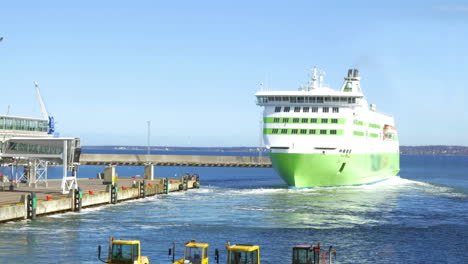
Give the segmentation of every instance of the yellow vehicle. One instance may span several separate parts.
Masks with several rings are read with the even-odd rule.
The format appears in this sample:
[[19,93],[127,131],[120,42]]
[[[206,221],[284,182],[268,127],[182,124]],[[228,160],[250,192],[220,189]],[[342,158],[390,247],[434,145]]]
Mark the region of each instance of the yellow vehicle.
[[256,245],[230,245],[229,242],[226,246],[227,252],[227,264],[260,264],[260,247]]
[[[174,243],[173,250],[173,264],[209,264],[208,251],[209,244],[196,242],[197,241],[193,240],[188,242],[185,245],[184,254],[184,258],[174,262],[175,254],[175,245]],[[171,251],[169,248],[169,255],[171,255]]]
[[328,264],[332,264],[333,258],[337,257],[336,256],[336,250],[332,250],[332,246],[329,247],[328,251],[320,247],[320,243],[317,243],[317,245],[297,245],[293,247],[292,258],[292,264]]
[[109,250],[107,260],[101,260],[101,245],[98,246],[98,259],[105,263],[114,264],[149,264],[150,262],[148,257],[140,255],[140,241],[136,240],[115,240],[111,236],[109,246]]

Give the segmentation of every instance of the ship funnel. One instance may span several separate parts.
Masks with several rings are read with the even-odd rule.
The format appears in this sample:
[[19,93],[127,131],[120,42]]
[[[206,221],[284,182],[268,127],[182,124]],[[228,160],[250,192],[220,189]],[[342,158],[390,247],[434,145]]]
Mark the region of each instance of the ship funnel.
[[354,72],[353,77],[358,77],[358,70],[356,69],[354,69]]
[[345,81],[342,87],[341,91],[348,92],[361,92],[360,84],[360,80],[359,73],[358,69],[348,69],[348,73],[346,77],[345,78],[344,77]]

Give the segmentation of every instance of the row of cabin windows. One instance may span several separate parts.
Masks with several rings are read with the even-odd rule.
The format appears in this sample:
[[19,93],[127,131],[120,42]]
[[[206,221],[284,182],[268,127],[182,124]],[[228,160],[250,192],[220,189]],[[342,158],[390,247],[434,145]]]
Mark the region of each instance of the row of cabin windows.
[[[331,135],[335,135],[337,134],[337,130],[333,130],[319,129],[321,130],[313,129],[290,129],[292,135],[293,134],[309,134],[313,135],[317,134],[324,135],[330,134]],[[289,129],[272,129],[272,134],[288,134]]]
[[[318,107],[294,107],[293,111],[296,112],[301,112],[308,113],[309,111],[313,113],[317,113],[319,109]],[[322,112],[325,113],[329,113],[330,111],[330,107],[322,107]],[[291,107],[287,106],[283,108],[283,112],[289,112],[291,111]],[[332,112],[335,113],[339,113],[339,107],[332,107]],[[282,107],[281,106],[277,106],[276,108],[275,106],[275,112],[281,112]]]
[[33,144],[17,143],[10,142],[7,146],[7,150],[26,152],[26,153],[43,154],[59,154],[63,152],[63,148],[61,147],[46,146]]
[[0,129],[11,130],[35,131],[42,132],[47,132],[48,130],[48,122],[46,121],[32,120],[13,118],[5,117],[0,117]]
[[[292,119],[293,124],[294,123],[319,123],[319,121],[323,124],[327,124],[329,120],[328,118],[320,118],[322,119],[315,118],[274,118],[273,121],[273,123],[289,123],[289,120]],[[334,118],[332,118],[331,120],[330,118],[330,123],[334,124],[338,124],[338,119]]]
[[331,103],[329,102],[338,103],[346,103],[351,104],[356,103],[356,97],[310,97],[298,96],[300,97],[295,96],[289,97],[291,96],[261,96],[257,97],[259,103],[283,102],[290,103]]

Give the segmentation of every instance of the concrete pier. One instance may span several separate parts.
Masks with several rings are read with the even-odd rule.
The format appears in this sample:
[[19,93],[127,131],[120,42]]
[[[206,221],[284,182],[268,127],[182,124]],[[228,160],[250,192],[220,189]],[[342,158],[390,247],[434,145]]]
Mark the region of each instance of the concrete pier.
[[[166,179],[157,179],[149,180],[141,178],[118,178],[117,185],[119,187],[114,189],[115,199],[113,201],[112,190],[113,185],[104,185],[102,179],[78,179],[78,185],[81,190],[80,194],[72,192],[68,195],[63,195],[60,190],[61,180],[48,180],[48,187],[31,188],[26,186],[22,186],[12,191],[8,190],[0,191],[0,222],[15,220],[31,219],[31,208],[33,207],[35,216],[65,212],[70,211],[79,211],[76,209],[106,204],[117,203],[122,201],[141,198],[169,192],[183,191],[180,185],[184,185],[184,180],[180,178],[168,178],[168,185],[165,184]],[[188,189],[194,188],[195,179],[190,179],[185,182]],[[31,206],[31,192],[34,192],[35,196]],[[76,201],[81,202],[79,207]]]
[[81,154],[79,161],[81,165],[99,165],[140,166],[144,166],[150,163],[155,166],[189,166],[218,167],[271,167],[271,162],[268,156],[219,156],[197,155],[149,155],[127,154]]
[[144,175],[145,179],[149,180],[153,180],[154,178],[154,167],[151,163],[150,165],[146,165],[144,171]]

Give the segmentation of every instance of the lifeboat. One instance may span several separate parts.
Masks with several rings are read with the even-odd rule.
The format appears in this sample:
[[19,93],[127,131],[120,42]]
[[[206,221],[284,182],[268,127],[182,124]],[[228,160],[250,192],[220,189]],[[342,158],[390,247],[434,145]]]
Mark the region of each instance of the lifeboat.
[[383,128],[383,133],[384,139],[392,139],[394,134],[395,136],[397,133],[397,131],[395,127],[390,125],[385,124]]

